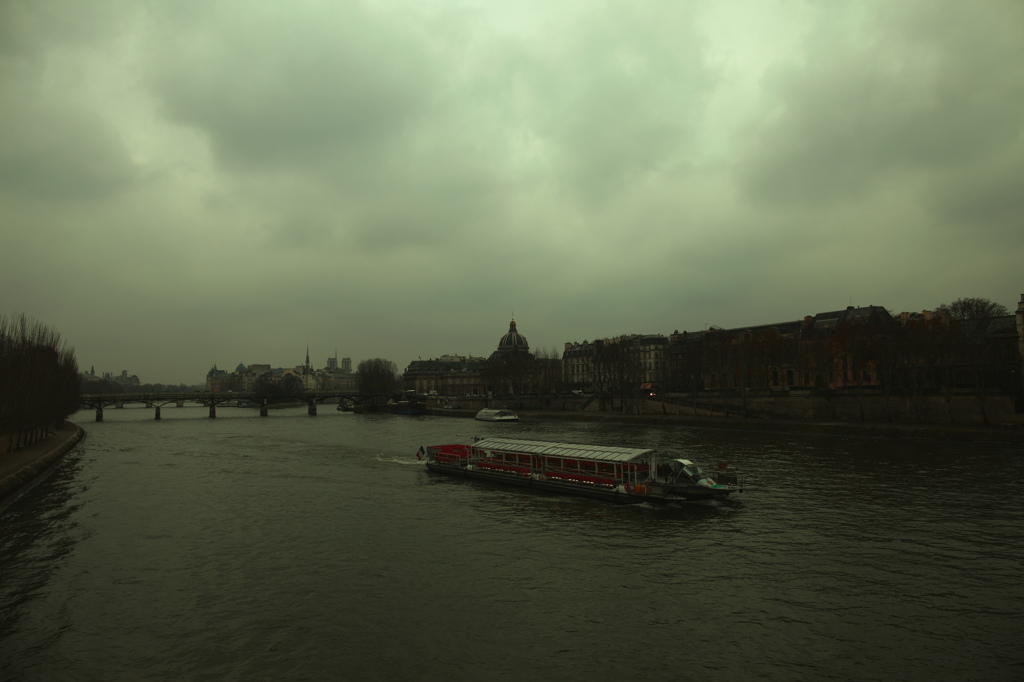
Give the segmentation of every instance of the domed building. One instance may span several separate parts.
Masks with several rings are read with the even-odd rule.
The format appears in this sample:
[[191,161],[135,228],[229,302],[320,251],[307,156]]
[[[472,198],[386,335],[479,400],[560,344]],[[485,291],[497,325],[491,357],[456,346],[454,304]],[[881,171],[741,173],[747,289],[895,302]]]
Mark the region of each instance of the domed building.
[[497,348],[488,358],[481,368],[481,377],[488,391],[495,396],[514,396],[521,397],[542,392],[550,393],[553,387],[552,380],[556,381],[560,375],[560,362],[555,361],[554,365],[548,360],[537,359],[531,351],[526,337],[518,331],[514,318],[510,323],[508,332],[500,338]]
[[510,322],[509,331],[500,340],[497,348],[487,361],[498,359],[503,354],[523,352],[530,356],[529,349],[527,338],[517,331],[515,319]]
[[[518,331],[514,318],[509,325],[508,332],[501,336],[495,349],[486,359],[481,357],[443,356],[437,359],[412,361],[403,374],[405,388],[419,394],[437,394],[441,396],[486,397],[498,399],[500,405],[520,409],[529,401],[517,400],[530,395],[550,395],[561,382],[561,358],[537,358],[532,354],[526,337]],[[512,397],[517,402],[505,402]]]

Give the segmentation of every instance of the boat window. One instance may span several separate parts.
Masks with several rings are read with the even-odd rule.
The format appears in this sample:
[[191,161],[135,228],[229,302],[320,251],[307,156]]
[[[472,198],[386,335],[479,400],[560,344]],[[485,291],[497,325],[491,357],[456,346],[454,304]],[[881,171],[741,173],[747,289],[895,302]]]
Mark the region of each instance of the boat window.
[[683,467],[683,471],[692,478],[697,479],[703,478],[704,476],[703,472],[697,466],[693,465],[687,465]]

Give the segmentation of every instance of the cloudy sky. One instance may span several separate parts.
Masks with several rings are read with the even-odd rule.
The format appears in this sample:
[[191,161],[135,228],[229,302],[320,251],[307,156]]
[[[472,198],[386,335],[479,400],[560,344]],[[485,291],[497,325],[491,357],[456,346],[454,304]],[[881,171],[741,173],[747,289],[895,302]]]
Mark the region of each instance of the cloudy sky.
[[561,350],[564,343],[634,332],[655,333],[780,322],[853,304],[916,312],[965,296],[987,297],[1014,310],[1024,281],[1024,4],[1016,0],[668,0],[664,1],[272,0],[0,0],[0,314],[24,313],[60,332],[84,369],[139,375],[143,382],[201,383],[212,364],[232,370],[238,363],[301,364],[308,344],[315,367],[331,355],[408,361],[448,354],[489,355],[514,318],[534,349]]

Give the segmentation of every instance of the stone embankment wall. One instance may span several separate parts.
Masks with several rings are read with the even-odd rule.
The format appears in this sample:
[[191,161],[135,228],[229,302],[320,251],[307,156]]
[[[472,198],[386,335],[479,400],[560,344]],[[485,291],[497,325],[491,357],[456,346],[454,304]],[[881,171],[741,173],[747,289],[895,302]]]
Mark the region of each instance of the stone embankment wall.
[[817,395],[794,393],[753,396],[745,405],[738,395],[724,396],[700,393],[695,401],[687,396],[670,396],[665,399],[641,399],[628,401],[624,411],[620,400],[600,400],[587,397],[502,398],[484,399],[452,398],[439,397],[428,402],[429,407],[439,409],[446,405],[456,405],[455,410],[477,410],[487,407],[503,407],[526,411],[610,412],[632,414],[701,417],[743,416],[797,420],[876,422],[970,426],[984,424],[986,415],[990,426],[1024,426],[1024,413],[1017,413],[1014,398],[1003,395],[986,397],[984,416],[978,397],[971,395],[955,395],[948,403],[942,396],[924,396],[914,400],[901,396],[891,396],[888,400],[880,395],[837,394],[830,400]]
[[[738,398],[715,399],[698,402],[699,413],[706,415],[727,413],[732,415],[790,419],[889,422],[912,424],[961,425],[984,425],[986,416],[990,426],[1024,426],[1024,414],[1016,412],[1014,398],[1007,396],[990,396],[985,399],[985,410],[983,414],[979,398],[971,396],[955,396],[948,402],[941,396],[924,396],[914,400],[900,396],[892,396],[888,400],[883,396],[836,396],[830,400],[813,395],[787,395],[776,397],[753,397],[745,404]],[[647,401],[653,403],[645,407],[644,412],[660,413],[693,414],[692,402],[676,401],[662,405],[655,401]]]
[[54,465],[77,445],[85,436],[84,430],[72,423],[66,422],[50,437],[18,451],[0,454],[0,513],[43,480],[52,472]]

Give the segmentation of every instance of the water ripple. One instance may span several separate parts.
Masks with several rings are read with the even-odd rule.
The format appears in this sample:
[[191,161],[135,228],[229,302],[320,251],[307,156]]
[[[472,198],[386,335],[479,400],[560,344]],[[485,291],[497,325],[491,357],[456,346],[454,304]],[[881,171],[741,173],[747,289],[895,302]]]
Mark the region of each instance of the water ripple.
[[100,679],[336,679],[340,670],[353,679],[485,680],[490,679],[737,679],[912,680],[1009,679],[1020,673],[1024,598],[1019,587],[1024,560],[1021,452],[1008,448],[689,430],[682,428],[562,422],[514,425],[518,437],[674,447],[705,466],[725,461],[746,471],[755,486],[725,503],[625,507],[429,475],[414,457],[418,446],[455,440],[470,427],[483,435],[508,432],[509,425],[470,424],[453,418],[409,419],[281,410],[264,419],[230,410],[210,421],[202,408],[166,409],[162,422],[129,408],[90,429],[89,437],[51,478],[6,513],[0,531],[0,672],[5,680]]

